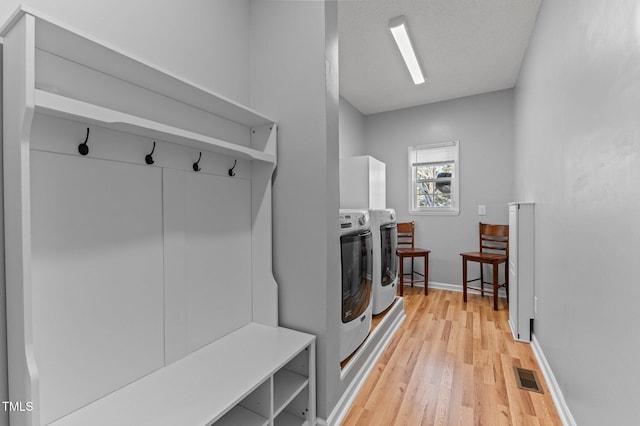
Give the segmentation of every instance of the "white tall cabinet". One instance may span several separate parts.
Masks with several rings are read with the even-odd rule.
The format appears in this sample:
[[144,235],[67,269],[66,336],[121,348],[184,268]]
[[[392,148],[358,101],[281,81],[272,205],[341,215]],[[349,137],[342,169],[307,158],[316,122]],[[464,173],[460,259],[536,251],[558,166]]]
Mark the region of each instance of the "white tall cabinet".
[[340,175],[340,209],[386,209],[386,164],[369,155],[355,157],[341,158],[339,167]]
[[509,204],[509,322],[515,341],[530,342],[531,338],[531,322],[534,316],[534,202],[515,202]]
[[21,7],[0,30],[3,40],[3,145],[9,398],[32,408],[9,413],[12,426],[268,425],[315,425],[315,336],[278,326],[278,286],[272,274],[271,182],[277,162],[277,125],[273,120],[45,16],[27,7]]

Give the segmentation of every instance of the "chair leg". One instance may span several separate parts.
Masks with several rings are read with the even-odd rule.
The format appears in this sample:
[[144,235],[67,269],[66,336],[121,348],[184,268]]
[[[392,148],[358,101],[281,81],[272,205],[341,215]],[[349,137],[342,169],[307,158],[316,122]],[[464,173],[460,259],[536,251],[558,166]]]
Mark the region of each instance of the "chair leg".
[[467,302],[467,264],[466,260],[463,256],[462,258],[463,270],[462,275],[463,273],[463,302]]
[[404,296],[403,295],[404,279],[404,258],[401,256],[399,260],[400,260],[400,281],[399,285],[400,297]]
[[424,286],[424,292],[425,296],[428,295],[428,283],[429,265],[428,261],[429,253],[427,252],[424,257],[424,281],[425,279]]
[[498,309],[498,291],[499,287],[498,274],[498,263],[493,262],[493,292],[494,310],[497,311]]
[[411,283],[411,287],[413,287],[414,274],[414,259],[415,258],[411,257],[411,278],[412,282]]
[[484,265],[481,261],[480,264],[480,282],[481,292],[481,296],[484,296]]

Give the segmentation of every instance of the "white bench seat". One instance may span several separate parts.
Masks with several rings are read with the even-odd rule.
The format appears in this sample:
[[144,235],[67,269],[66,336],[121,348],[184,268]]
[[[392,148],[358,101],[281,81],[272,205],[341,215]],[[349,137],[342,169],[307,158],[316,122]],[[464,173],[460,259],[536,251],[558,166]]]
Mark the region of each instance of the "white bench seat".
[[200,426],[213,424],[261,384],[277,373],[284,365],[315,341],[314,336],[280,327],[271,327],[255,323],[251,323],[178,361],[116,391],[54,422],[52,426],[129,426],[173,426],[177,425]]

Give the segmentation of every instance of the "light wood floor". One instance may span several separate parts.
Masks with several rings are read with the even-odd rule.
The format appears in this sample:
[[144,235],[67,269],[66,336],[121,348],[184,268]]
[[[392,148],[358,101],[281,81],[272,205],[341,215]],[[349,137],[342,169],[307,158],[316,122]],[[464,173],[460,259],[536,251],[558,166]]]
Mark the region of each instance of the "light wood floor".
[[[470,294],[467,305],[462,302],[462,293],[430,288],[428,297],[423,295],[423,288],[405,287],[404,298],[407,317],[390,344],[380,358],[355,400],[342,425],[379,425],[384,426],[413,425],[561,425],[546,384],[536,362],[530,344],[513,341],[509,327],[506,302],[501,299],[499,312],[493,311],[491,298]],[[536,370],[545,394],[522,390],[517,387],[513,366]]]

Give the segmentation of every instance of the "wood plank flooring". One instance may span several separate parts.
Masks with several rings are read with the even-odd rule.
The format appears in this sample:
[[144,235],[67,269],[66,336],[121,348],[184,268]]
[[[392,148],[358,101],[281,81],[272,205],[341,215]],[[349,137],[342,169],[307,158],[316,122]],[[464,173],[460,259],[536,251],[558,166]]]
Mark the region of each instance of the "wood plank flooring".
[[[406,287],[404,294],[406,319],[379,360],[357,396],[342,425],[378,425],[383,426],[414,425],[562,425],[529,344],[513,341],[509,327],[506,300],[500,299],[500,311],[493,311],[491,298],[470,294],[466,305],[462,300],[462,293],[430,288],[428,297],[424,295],[421,287]],[[517,387],[513,366],[536,370],[545,394],[522,390]]]

